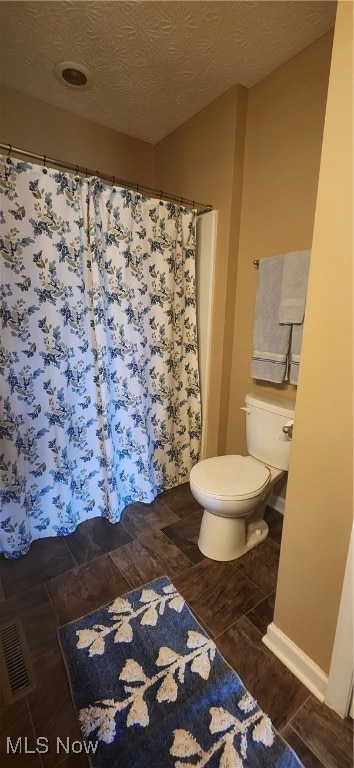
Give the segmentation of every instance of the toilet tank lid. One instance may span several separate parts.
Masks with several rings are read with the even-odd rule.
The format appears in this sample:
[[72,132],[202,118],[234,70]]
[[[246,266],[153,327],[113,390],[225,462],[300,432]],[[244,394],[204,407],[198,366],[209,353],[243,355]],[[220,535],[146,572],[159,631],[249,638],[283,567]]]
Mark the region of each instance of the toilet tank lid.
[[290,419],[294,417],[295,407],[295,398],[289,398],[268,394],[247,393],[245,399],[246,404],[249,405],[284,416]]

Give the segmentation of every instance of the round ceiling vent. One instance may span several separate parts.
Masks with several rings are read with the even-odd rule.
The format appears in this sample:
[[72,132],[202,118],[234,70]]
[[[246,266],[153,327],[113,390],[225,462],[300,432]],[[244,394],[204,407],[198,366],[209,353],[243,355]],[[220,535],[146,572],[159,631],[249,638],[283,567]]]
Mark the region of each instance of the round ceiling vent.
[[61,61],[54,68],[54,73],[61,84],[74,89],[87,89],[91,87],[93,82],[92,76],[88,69],[85,65],[70,61]]

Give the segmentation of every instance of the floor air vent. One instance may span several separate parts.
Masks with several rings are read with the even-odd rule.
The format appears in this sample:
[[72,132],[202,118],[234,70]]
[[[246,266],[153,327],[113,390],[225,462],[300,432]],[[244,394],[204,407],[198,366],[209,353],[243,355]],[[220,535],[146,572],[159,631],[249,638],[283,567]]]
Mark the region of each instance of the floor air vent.
[[28,694],[34,687],[34,678],[22,625],[20,620],[16,620],[0,625],[0,665],[2,669],[1,677],[3,682],[3,691],[6,704],[10,704],[19,698]]

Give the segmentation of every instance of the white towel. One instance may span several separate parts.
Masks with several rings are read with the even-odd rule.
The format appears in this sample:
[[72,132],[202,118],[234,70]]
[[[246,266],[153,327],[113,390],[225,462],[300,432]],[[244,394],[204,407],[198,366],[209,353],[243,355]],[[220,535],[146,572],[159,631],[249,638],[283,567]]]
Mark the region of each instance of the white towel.
[[303,322],[305,307],[310,258],[311,250],[303,250],[289,253],[285,255],[281,292],[281,297],[279,311],[279,322],[282,323],[298,324]]
[[253,378],[279,383],[284,381],[287,369],[287,362],[291,325],[281,325],[278,320],[284,260],[284,255],[261,259],[259,263],[253,339],[253,351],[251,367],[251,374]]

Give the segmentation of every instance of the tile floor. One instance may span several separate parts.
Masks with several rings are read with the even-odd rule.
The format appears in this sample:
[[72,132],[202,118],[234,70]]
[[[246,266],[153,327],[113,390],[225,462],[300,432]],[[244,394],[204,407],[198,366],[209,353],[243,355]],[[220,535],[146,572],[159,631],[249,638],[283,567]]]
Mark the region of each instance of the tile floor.
[[[77,768],[88,765],[86,757],[79,755],[67,757],[61,749],[57,755],[55,738],[81,740],[71,700],[67,678],[57,639],[57,627],[101,606],[112,599],[161,575],[168,575],[182,594],[204,628],[215,640],[222,654],[235,669],[249,690],[299,756],[306,768],[352,768],[352,719],[343,720],[317,700],[260,641],[273,614],[282,521],[281,515],[269,508],[265,511],[271,534],[260,546],[236,561],[220,563],[204,558],[196,545],[202,512],[186,484],[161,494],[151,505],[133,504],[124,510],[120,523],[113,526],[105,520],[99,518],[82,523],[69,537],[35,541],[27,555],[15,562],[0,557],[0,621],[20,616],[23,625],[36,680],[35,688],[29,695],[6,707],[0,690],[0,762],[15,768]],[[22,755],[6,755],[6,735],[13,745],[22,735]],[[39,735],[48,739],[48,753],[31,752]]]

